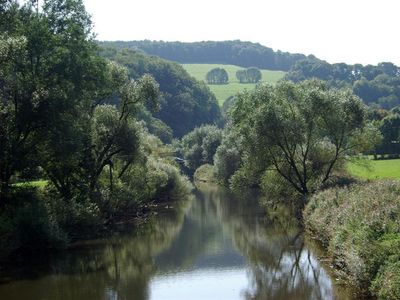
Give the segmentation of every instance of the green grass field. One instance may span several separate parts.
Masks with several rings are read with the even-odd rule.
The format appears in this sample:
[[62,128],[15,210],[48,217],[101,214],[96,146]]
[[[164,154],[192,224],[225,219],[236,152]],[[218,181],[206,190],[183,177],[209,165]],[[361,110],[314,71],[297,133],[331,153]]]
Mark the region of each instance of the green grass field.
[[[215,67],[221,67],[225,69],[228,73],[229,79],[229,83],[224,85],[209,85],[210,89],[215,95],[220,105],[221,106],[228,97],[232,96],[245,89],[250,90],[254,89],[257,84],[241,84],[236,77],[236,72],[241,69],[245,68],[233,65],[207,64],[183,64],[184,69],[192,76],[199,80],[205,80],[206,73]],[[280,71],[260,70],[262,74],[262,78],[261,82],[265,82],[275,84],[278,80],[282,79],[286,72]]]
[[347,168],[350,174],[356,177],[364,179],[372,179],[391,178],[400,179],[400,159],[393,159],[391,160],[363,160],[359,162],[352,162],[348,163]]

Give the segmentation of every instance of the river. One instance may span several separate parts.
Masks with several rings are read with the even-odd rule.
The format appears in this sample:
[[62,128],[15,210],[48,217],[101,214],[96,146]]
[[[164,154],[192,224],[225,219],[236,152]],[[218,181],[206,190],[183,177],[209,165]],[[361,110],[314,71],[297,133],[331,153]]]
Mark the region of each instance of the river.
[[103,299],[108,300],[133,300],[156,299],[165,300],[282,299],[353,299],[351,290],[335,284],[336,280],[330,276],[329,268],[320,264],[316,258],[320,254],[317,248],[305,238],[295,219],[282,208],[269,211],[259,205],[256,196],[237,197],[222,188],[204,185],[196,190],[191,200],[168,205],[146,224],[110,238],[84,242],[62,253],[12,262],[13,267],[0,270],[0,299],[9,300],[54,300],[58,299],[75,300]]

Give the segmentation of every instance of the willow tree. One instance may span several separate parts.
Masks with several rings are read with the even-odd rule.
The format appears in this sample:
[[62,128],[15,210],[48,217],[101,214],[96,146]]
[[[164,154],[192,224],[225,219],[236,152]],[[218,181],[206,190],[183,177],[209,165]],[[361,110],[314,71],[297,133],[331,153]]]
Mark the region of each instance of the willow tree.
[[269,85],[260,87],[253,92],[248,92],[238,95],[231,113],[233,128],[243,139],[243,144],[246,149],[249,158],[265,162],[265,172],[272,172],[280,177],[300,194],[306,195],[314,191],[329,180],[346,156],[364,150],[373,144],[378,134],[376,130],[367,124],[365,107],[360,99],[348,91],[329,89],[325,84],[319,81],[308,81],[297,85],[289,82],[283,82],[274,87]]

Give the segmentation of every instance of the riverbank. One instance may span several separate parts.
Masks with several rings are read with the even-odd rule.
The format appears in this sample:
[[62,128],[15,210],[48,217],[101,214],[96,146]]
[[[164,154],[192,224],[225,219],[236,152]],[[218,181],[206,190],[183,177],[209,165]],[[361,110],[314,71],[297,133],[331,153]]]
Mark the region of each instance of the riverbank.
[[98,202],[93,202],[86,198],[74,197],[68,200],[61,198],[49,185],[45,188],[40,186],[24,185],[14,186],[9,200],[0,210],[0,261],[6,260],[12,255],[47,252],[51,252],[66,249],[78,242],[108,236],[121,231],[132,225],[144,223],[153,215],[175,206],[170,203],[189,198],[193,187],[186,177],[180,174],[177,168],[168,166],[167,171],[158,168],[157,172],[147,173],[146,178],[152,179],[139,188],[134,187],[129,191],[122,190],[119,186],[114,186],[113,195],[104,190],[102,196],[97,198]]
[[327,250],[328,256],[340,277],[344,278],[359,289],[363,294],[371,294],[379,299],[400,299],[400,183],[396,181],[381,181],[356,184],[346,188],[333,188],[320,192],[311,198],[304,211],[304,220],[307,230],[320,240]]
[[110,298],[144,300],[150,298],[156,300],[173,299],[177,300],[198,299],[239,300],[245,297],[253,299],[329,299],[354,300],[353,293],[343,288],[318,261],[314,250],[304,238],[297,219],[283,209],[267,213],[259,198],[254,195],[239,196],[220,186],[196,183],[198,187],[193,193],[193,197],[181,207],[175,205],[171,208],[161,207],[157,215],[150,218],[148,223],[138,226],[127,232],[100,239],[84,241],[74,248],[47,256],[33,256],[17,266],[14,261],[10,259],[10,269],[0,271],[0,298],[9,300],[34,299],[57,299],[61,297],[66,300],[106,299]]

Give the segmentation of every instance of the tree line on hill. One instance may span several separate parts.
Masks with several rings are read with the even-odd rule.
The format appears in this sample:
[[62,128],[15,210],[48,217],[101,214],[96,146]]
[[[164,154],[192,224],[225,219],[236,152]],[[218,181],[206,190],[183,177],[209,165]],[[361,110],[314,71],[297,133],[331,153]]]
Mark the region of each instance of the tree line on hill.
[[204,63],[231,64],[246,67],[255,67],[264,69],[288,71],[286,79],[296,82],[314,78],[326,81],[333,87],[348,87],[366,103],[373,106],[390,109],[400,104],[400,72],[398,67],[389,62],[382,62],[376,66],[370,65],[364,66],[360,64],[350,65],[343,63],[330,64],[311,55],[307,56],[300,54],[291,54],[286,52],[274,51],[270,48],[255,43],[238,41],[204,42],[189,43],[154,41],[145,40],[143,41],[134,41],[100,42],[101,45],[112,45],[118,48],[124,48],[139,49],[149,54],[156,55],[163,58],[182,63]]
[[142,40],[144,41],[117,41],[113,42],[105,41],[99,43],[106,46],[112,45],[120,49],[126,48],[135,49],[139,49],[149,54],[158,56],[162,58],[182,63],[196,63],[219,64],[231,64],[246,67],[250,67],[254,66],[263,69],[288,71],[297,61],[307,58],[302,54],[292,54],[287,52],[277,51],[257,43],[243,42],[238,40],[228,41],[209,41],[189,43],[156,41]]
[[389,62],[382,62],[375,66],[371,65],[362,66],[361,64],[349,65],[343,63],[331,64],[321,60],[308,58],[303,60],[297,61],[286,75],[285,78],[295,82],[299,82],[307,79],[316,78],[327,81],[330,86],[339,88],[344,87],[352,89],[354,93],[360,97],[368,105],[381,108],[390,109],[396,106],[400,105],[400,68]]

